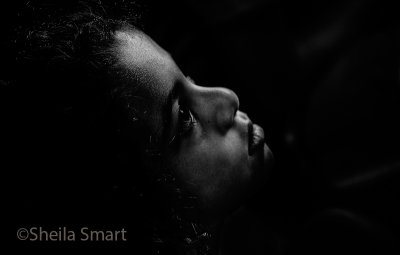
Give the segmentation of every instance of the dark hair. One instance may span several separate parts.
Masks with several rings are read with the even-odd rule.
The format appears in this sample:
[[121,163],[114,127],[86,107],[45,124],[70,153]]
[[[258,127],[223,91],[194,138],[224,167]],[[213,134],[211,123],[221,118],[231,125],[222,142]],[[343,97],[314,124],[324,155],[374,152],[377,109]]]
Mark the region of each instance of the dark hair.
[[[113,1],[112,5],[107,6],[99,1],[69,1],[36,5],[28,4],[24,7],[22,24],[17,28],[15,74],[14,85],[15,114],[25,118],[17,122],[17,130],[31,129],[19,137],[22,146],[40,143],[44,147],[31,154],[22,155],[41,164],[46,162],[41,175],[33,177],[39,179],[50,174],[56,179],[63,175],[63,180],[57,183],[59,191],[65,189],[64,193],[71,195],[71,183],[73,183],[75,197],[79,197],[80,203],[87,211],[88,219],[99,208],[119,221],[134,220],[131,232],[138,233],[132,238],[145,239],[141,244],[147,252],[165,249],[172,253],[176,252],[173,247],[195,248],[199,254],[209,253],[210,248],[206,241],[211,238],[200,223],[184,220],[182,208],[195,207],[195,198],[186,194],[179,186],[171,171],[151,172],[143,164],[149,156],[148,134],[138,112],[140,101],[140,91],[133,82],[126,83],[128,74],[116,64],[118,60],[113,49],[114,43],[114,31],[123,29],[136,30],[138,17],[129,3]],[[103,204],[103,199],[95,195],[87,197],[93,190],[103,190],[102,197],[110,195],[108,209],[104,211],[102,205],[87,204],[88,199],[98,200]],[[35,109],[35,114],[23,115],[28,109]],[[27,126],[26,121],[37,124]],[[117,213],[113,207],[120,208]],[[64,203],[67,199],[59,199]],[[63,205],[63,209],[71,205]]]
[[[26,101],[39,109],[36,113],[42,116],[44,123],[50,121],[57,125],[55,129],[64,133],[58,138],[65,137],[64,145],[76,142],[82,148],[74,148],[75,152],[83,150],[87,157],[90,156],[85,145],[97,151],[91,155],[99,159],[106,159],[108,155],[117,155],[118,145],[113,143],[127,126],[138,132],[141,124],[139,120],[133,123],[128,119],[132,113],[132,108],[127,107],[133,103],[129,96],[136,85],[131,83],[128,85],[123,82],[123,70],[116,67],[117,60],[113,51],[114,37],[114,32],[119,29],[136,29],[131,23],[136,19],[123,13],[114,11],[111,16],[100,1],[70,1],[61,3],[35,6],[28,4],[31,16],[26,27],[20,27],[17,33],[16,83],[21,95],[27,95]],[[104,153],[104,158],[98,157]],[[105,145],[112,145],[109,149]],[[144,136],[131,136],[137,138]],[[123,142],[122,138],[117,142]],[[113,17],[119,15],[118,19]]]

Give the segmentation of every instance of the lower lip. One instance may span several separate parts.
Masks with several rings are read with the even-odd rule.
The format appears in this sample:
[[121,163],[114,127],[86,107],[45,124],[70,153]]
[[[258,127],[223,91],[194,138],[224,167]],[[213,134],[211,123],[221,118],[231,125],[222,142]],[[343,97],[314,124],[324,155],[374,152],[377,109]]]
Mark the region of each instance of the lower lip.
[[263,148],[264,146],[264,133],[263,129],[259,126],[254,124],[249,124],[252,125],[249,129],[251,137],[249,137],[248,154],[251,156],[255,154],[258,150]]

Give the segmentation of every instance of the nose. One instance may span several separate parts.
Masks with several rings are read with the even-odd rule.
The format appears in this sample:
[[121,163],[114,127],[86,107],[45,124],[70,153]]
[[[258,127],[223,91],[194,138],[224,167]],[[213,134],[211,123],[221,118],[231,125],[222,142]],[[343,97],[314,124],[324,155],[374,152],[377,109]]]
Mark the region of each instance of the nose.
[[238,97],[232,90],[225,88],[215,88],[216,97],[214,101],[216,113],[215,111],[216,118],[215,116],[216,123],[215,123],[222,132],[224,132],[230,128],[233,124],[236,113],[239,107],[239,101]]
[[218,131],[222,132],[226,132],[233,125],[235,116],[237,111],[239,107],[239,100],[237,95],[231,90],[226,88],[216,87],[213,88],[207,87],[194,86],[195,93],[196,92],[194,96],[198,98],[193,101],[197,102],[195,112],[199,115],[200,119],[204,124],[208,126],[215,127]]

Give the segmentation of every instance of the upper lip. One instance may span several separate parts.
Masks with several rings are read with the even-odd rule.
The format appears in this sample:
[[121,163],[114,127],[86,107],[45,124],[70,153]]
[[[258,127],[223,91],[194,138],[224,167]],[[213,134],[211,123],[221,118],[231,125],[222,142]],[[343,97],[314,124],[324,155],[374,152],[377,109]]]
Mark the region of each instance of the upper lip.
[[248,126],[248,153],[250,156],[254,154],[256,150],[264,144],[264,133],[261,127],[252,123],[253,122],[249,121]]
[[248,148],[248,155],[252,156],[259,147],[264,144],[264,133],[261,127],[253,123],[250,119],[247,114],[239,111],[237,113],[240,118],[247,122],[247,128]]
[[253,125],[252,121],[249,121],[248,126],[248,152],[249,156],[251,153],[251,149],[253,141],[253,134],[254,128],[253,130]]
[[252,139],[251,139],[253,135],[253,125],[252,121],[249,121],[248,124],[248,134],[249,146],[250,144],[250,143]]

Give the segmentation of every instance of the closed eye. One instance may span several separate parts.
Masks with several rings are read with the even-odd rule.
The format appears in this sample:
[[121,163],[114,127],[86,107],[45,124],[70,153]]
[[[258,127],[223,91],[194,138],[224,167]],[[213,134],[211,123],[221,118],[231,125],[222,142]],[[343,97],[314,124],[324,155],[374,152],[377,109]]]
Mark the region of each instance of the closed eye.
[[196,121],[192,113],[188,107],[181,103],[179,103],[178,113],[178,121],[176,131],[174,135],[171,139],[169,143],[170,144],[178,142],[181,139],[187,135],[188,135],[195,125]]

